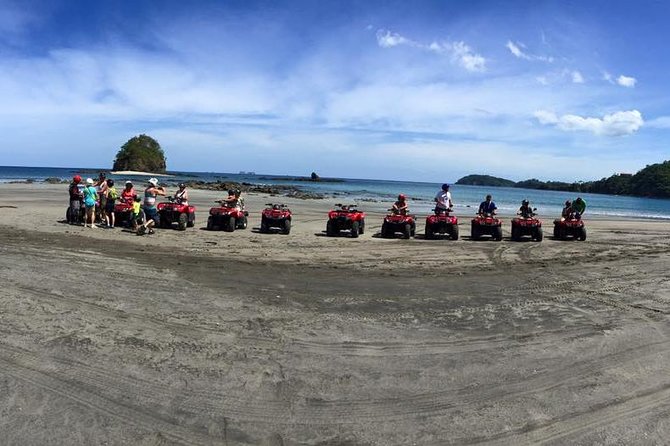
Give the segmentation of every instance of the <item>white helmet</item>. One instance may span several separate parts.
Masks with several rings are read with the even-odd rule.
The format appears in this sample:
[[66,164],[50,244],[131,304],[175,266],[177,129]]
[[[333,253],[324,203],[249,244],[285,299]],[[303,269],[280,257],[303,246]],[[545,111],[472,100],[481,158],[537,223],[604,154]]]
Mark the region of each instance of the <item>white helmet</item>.
[[158,180],[155,178],[150,178],[147,182],[155,187],[158,185]]
[[89,185],[93,185],[94,183],[93,179],[91,178],[87,178],[86,180],[86,184]]

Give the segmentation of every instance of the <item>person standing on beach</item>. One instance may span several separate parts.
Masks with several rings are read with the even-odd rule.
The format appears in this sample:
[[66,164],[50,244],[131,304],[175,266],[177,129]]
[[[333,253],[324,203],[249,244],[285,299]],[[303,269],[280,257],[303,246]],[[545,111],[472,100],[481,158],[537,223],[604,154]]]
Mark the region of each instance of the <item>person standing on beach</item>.
[[98,216],[97,216],[101,223],[106,221],[105,211],[106,207],[106,202],[107,196],[106,192],[107,188],[106,174],[100,171],[98,180],[93,184],[97,189],[99,199]]
[[115,203],[119,196],[114,185],[114,181],[111,179],[106,180],[107,186],[105,193],[106,197],[105,214],[105,221],[106,227],[112,229],[115,225],[115,212],[114,214]]
[[72,224],[81,222],[81,208],[83,199],[83,195],[79,187],[82,179],[80,175],[75,175],[72,181],[69,186],[70,206],[70,212],[69,223]]
[[436,195],[434,199],[436,205],[435,210],[436,214],[440,214],[445,213],[450,210],[453,206],[451,195],[449,191],[450,185],[445,183],[442,186],[440,191]]
[[84,203],[86,210],[86,217],[84,224],[85,228],[89,223],[91,228],[94,228],[95,216],[95,212],[96,204],[98,200],[98,196],[96,188],[94,187],[94,183],[93,179],[89,178],[86,181],[86,186],[83,191],[83,195]]
[[153,228],[156,224],[160,224],[160,219],[156,204],[156,199],[158,195],[166,196],[165,188],[158,186],[158,180],[152,177],[149,181],[144,193],[144,205],[145,223],[138,228],[137,234],[142,235],[148,230],[149,234],[154,233]]

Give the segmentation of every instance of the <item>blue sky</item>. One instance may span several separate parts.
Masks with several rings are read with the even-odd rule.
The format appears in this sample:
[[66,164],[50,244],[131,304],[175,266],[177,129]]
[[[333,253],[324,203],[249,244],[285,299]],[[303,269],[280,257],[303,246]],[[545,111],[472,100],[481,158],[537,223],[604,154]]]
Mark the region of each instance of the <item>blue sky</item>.
[[0,165],[78,166],[109,167],[120,145],[136,134],[145,133],[157,138],[167,153],[169,170],[255,172],[298,175],[316,171],[326,176],[448,182],[470,173],[484,173],[516,179],[588,180],[620,172],[635,172],[646,165],[667,159],[670,139],[670,96],[668,92],[670,3],[658,1],[520,2],[452,1],[417,2],[333,1],[258,2],[244,1],[0,1]]

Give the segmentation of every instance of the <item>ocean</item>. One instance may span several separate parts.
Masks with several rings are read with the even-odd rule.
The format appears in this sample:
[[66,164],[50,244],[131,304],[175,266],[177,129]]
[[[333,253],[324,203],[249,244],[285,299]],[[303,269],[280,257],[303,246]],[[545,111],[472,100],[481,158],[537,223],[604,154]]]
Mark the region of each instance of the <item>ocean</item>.
[[[295,181],[294,177],[268,174],[197,172],[169,172],[175,176],[161,179],[173,183],[181,181],[229,181],[265,184],[293,185],[303,190],[341,198],[343,202],[359,202],[362,209],[366,200],[392,202],[399,193],[403,193],[409,197],[412,211],[418,213],[428,213],[432,208],[432,200],[442,183],[357,179],[341,179],[337,182],[315,182]],[[529,199],[542,217],[547,218],[559,215],[565,200],[576,198],[576,193],[499,187],[452,185],[451,191],[457,215],[465,216],[473,214],[487,193],[491,193],[501,213],[513,214],[518,208],[522,199]],[[628,217],[638,217],[654,219],[670,219],[670,200],[594,194],[579,194],[588,204],[586,215]],[[50,177],[67,180],[78,173],[85,177],[95,177],[98,171],[107,169],[82,168],[13,167],[0,167],[0,183],[32,179],[38,182]],[[135,177],[111,177],[118,181],[133,180],[138,181],[145,180],[147,176]]]

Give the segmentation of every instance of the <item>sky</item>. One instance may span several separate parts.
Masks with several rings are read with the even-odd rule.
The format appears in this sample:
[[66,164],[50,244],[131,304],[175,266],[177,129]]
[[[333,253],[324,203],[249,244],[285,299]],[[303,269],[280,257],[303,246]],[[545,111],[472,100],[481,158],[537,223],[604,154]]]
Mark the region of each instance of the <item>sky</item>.
[[308,176],[314,170],[322,176],[449,182],[471,173],[496,175],[512,179],[591,180],[621,172],[632,172],[670,158],[670,98],[666,74],[670,72],[670,2],[660,1],[344,1],[176,1],[0,0],[0,165],[79,167],[110,167],[118,149],[128,139],[143,132],[157,139],[166,153],[169,171],[251,172]]

